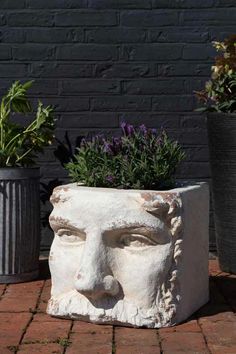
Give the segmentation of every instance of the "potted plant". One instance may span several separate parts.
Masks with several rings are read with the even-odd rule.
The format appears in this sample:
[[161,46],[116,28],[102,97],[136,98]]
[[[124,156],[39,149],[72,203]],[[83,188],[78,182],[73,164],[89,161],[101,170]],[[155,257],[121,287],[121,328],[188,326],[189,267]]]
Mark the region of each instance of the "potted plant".
[[159,134],[154,130],[148,129],[143,125],[138,128],[122,123],[122,137],[111,137],[97,136],[82,140],[73,160],[65,165],[74,183],[56,187],[50,199],[54,207],[49,220],[55,235],[50,251],[49,262],[52,278],[52,290],[47,312],[54,316],[79,319],[96,323],[109,323],[133,326],[159,327],[172,325],[183,320],[208,301],[208,188],[206,183],[188,183],[176,184],[174,177],[176,167],[184,157],[182,150],[177,142],[172,142],[164,131]]
[[30,102],[27,97],[27,92],[32,84],[32,80],[23,84],[16,80],[12,85],[8,92],[1,100],[0,113],[0,213],[0,283],[9,283],[27,281],[36,278],[38,273],[40,235],[40,207],[39,184],[39,168],[33,167],[37,154],[43,151],[43,147],[51,143],[53,137],[52,133],[54,128],[53,110],[51,106],[44,107],[42,103],[39,101],[36,113],[36,117],[27,127],[16,122],[20,119],[14,113],[20,113],[25,115],[32,112],[32,108]]
[[236,273],[236,221],[235,217],[236,209],[236,154],[235,156],[236,148],[236,34],[222,42],[213,42],[214,47],[222,54],[216,58],[215,63],[212,67],[212,75],[210,81],[207,82],[204,90],[197,93],[198,97],[204,102],[205,106],[202,110],[207,111],[207,123],[209,143],[210,161],[212,176],[212,187],[215,218],[216,240],[220,266],[223,271],[227,272]]

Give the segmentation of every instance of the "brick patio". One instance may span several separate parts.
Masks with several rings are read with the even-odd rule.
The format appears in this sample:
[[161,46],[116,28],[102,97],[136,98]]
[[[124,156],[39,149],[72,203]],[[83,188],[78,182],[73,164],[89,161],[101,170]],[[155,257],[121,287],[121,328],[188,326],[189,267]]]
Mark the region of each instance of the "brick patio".
[[46,261],[41,261],[42,274],[40,280],[22,284],[0,285],[0,354],[15,353],[71,354],[153,354],[163,353],[167,354],[188,353],[201,354],[205,353],[218,354],[236,354],[236,276],[227,274],[220,271],[216,260],[211,260],[209,266],[211,299],[209,303],[192,316],[187,322],[175,327],[157,330],[147,329],[137,329],[114,326],[97,325],[76,321],[56,319],[45,314],[46,305],[50,292],[50,281],[47,270]]

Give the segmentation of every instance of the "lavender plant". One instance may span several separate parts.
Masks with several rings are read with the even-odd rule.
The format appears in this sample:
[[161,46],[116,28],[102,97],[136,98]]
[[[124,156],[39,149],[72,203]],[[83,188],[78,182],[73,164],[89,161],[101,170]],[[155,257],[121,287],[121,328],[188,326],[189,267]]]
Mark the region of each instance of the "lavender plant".
[[164,131],[160,131],[159,135],[155,129],[147,129],[143,124],[139,128],[135,128],[127,123],[121,123],[122,133],[122,137],[106,137],[99,135],[95,136],[90,139],[83,139],[72,161],[64,166],[69,171],[69,175],[74,182],[80,182],[87,186],[100,187],[107,187],[129,189],[167,189],[174,186],[174,175],[176,168],[185,156],[181,148],[177,142],[172,142]]

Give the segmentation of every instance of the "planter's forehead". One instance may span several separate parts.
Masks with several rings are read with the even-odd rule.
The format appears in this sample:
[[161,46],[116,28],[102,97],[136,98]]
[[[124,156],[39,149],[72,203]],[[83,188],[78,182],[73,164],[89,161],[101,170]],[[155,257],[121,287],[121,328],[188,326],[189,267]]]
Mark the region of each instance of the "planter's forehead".
[[60,203],[64,203],[70,200],[77,200],[78,203],[86,199],[87,201],[91,199],[99,201],[103,204],[107,204],[108,199],[116,203],[129,200],[131,202],[132,201],[146,202],[150,201],[154,199],[160,199],[171,200],[175,196],[192,190],[199,189],[203,183],[198,183],[191,185],[185,186],[164,191],[146,190],[129,190],[123,189],[103,188],[99,188],[79,186],[75,183],[61,186],[55,188],[51,199],[52,204]]
[[121,190],[79,187],[75,185],[67,185],[69,186],[58,187],[55,189],[51,201],[54,206],[54,210],[50,218],[51,222],[67,220],[73,225],[82,228],[100,227],[102,229],[114,228],[124,226],[131,226],[140,225],[150,227],[157,227],[163,222],[148,212],[155,208],[154,205],[162,205],[171,202],[176,193],[164,193],[162,196],[159,192],[135,191],[131,191]]

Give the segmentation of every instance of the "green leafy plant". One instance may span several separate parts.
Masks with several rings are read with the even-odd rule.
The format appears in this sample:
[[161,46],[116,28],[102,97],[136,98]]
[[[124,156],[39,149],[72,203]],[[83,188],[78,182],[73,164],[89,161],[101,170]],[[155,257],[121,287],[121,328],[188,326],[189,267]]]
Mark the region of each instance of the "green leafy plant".
[[21,113],[25,115],[32,112],[32,107],[30,102],[26,95],[28,90],[32,85],[32,81],[22,84],[18,81],[13,83],[8,92],[1,100],[0,113],[0,167],[20,167],[33,165],[38,152],[43,152],[43,148],[52,143],[54,126],[53,109],[51,106],[44,107],[41,101],[39,101],[36,113],[36,118],[26,127],[16,123],[10,119],[13,113]]
[[121,126],[123,135],[120,137],[105,137],[97,135],[88,140],[84,139],[81,141],[80,146],[74,156],[72,161],[65,165],[73,181],[82,183],[87,186],[123,188],[126,189],[164,189],[171,188],[174,184],[174,175],[177,165],[184,159],[184,154],[177,142],[172,142],[164,131],[159,134],[153,129],[147,129],[144,124],[135,129],[133,126],[123,122]]
[[204,102],[205,107],[197,110],[208,111],[212,111],[230,113],[236,112],[236,34],[227,39],[223,42],[212,42],[217,51],[221,52],[223,55],[216,57],[214,66],[212,66],[212,72],[211,79],[207,82],[203,91],[196,91],[197,96],[200,100]]

